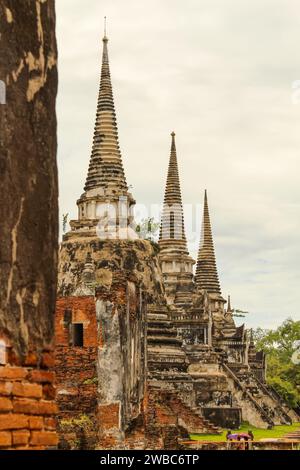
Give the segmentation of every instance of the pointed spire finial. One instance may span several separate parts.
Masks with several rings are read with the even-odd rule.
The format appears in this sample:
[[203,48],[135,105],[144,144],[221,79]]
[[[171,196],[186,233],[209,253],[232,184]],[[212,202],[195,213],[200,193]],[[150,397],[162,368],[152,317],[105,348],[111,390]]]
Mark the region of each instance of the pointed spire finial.
[[171,149],[171,151],[175,151],[174,150],[176,151],[175,144],[175,135],[176,135],[174,131],[171,133],[172,138]]
[[104,34],[103,41],[106,42],[108,41],[107,34],[107,18],[105,15],[104,20]]

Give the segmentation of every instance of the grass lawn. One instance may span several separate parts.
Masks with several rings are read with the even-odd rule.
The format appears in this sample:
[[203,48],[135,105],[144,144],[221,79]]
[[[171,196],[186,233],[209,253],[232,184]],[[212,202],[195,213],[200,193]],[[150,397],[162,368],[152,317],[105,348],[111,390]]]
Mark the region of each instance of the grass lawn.
[[[254,435],[254,440],[259,440],[263,438],[279,438],[290,432],[297,430],[300,430],[300,423],[295,423],[289,426],[287,425],[274,426],[271,430],[256,428],[244,422],[239,429],[235,430],[231,429],[232,433],[237,433],[246,432],[251,429]],[[190,436],[191,440],[198,440],[213,441],[217,442],[226,440],[226,436],[227,430],[223,430],[223,433],[218,435],[208,434],[191,434]]]

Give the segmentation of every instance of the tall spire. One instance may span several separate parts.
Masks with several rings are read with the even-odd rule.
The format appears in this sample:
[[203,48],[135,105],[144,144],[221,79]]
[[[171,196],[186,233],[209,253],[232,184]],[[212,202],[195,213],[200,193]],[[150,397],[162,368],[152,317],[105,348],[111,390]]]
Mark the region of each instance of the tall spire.
[[215,257],[213,240],[207,198],[207,192],[205,189],[204,207],[202,231],[200,244],[196,269],[196,273],[195,278],[197,286],[202,290],[205,290],[209,293],[221,294],[221,291],[218,276]]
[[[168,171],[163,208],[160,231],[159,243],[161,248],[165,247],[167,242],[168,248],[170,248],[187,253],[187,246],[184,225],[184,217],[182,203],[177,157],[175,139],[175,133],[172,132],[171,150]],[[169,244],[171,240],[172,245]]]
[[191,297],[190,293],[193,286],[193,268],[194,260],[189,256],[186,239],[184,225],[184,218],[179,177],[176,148],[175,139],[175,133],[172,132],[171,150],[167,178],[161,224],[159,242],[160,249],[159,254],[159,259],[163,275],[165,289],[167,301],[170,304],[176,305],[180,308],[190,305]]
[[87,191],[99,187],[113,192],[123,194],[128,190],[122,162],[121,153],[119,148],[118,133],[111,81],[108,54],[108,39],[106,35],[106,17],[105,22],[103,43],[102,67],[97,109],[92,150],[86,182],[84,190]]

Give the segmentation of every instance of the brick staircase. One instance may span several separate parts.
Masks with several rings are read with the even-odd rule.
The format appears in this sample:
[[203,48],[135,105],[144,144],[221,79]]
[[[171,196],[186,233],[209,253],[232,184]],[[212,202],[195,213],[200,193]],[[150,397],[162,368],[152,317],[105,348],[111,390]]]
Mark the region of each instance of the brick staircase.
[[190,434],[222,434],[222,429],[221,429],[202,416],[198,408],[189,406],[180,399],[179,396],[173,393],[163,393],[164,397],[164,403],[171,409],[173,413],[177,416],[179,425],[180,425],[187,429]]

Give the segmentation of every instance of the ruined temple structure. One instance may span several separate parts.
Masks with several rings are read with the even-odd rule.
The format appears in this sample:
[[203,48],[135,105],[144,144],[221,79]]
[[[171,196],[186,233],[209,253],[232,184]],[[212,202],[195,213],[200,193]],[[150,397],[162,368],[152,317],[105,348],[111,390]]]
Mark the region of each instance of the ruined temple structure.
[[128,190],[121,158],[108,59],[108,40],[105,35],[103,42],[102,69],[92,152],[84,192],[78,200],[78,219],[70,222],[71,231],[64,236],[60,251],[56,321],[56,366],[58,393],[57,398],[59,409],[59,426],[62,447],[105,448],[119,448],[124,446],[125,431],[140,417],[146,392],[146,305],[151,302],[164,303],[164,290],[155,249],[150,242],[139,239],[134,229],[132,210],[135,202]]
[[56,309],[56,361],[59,447],[66,449],[166,449],[179,448],[191,433],[218,433],[221,427],[238,427],[242,420],[265,429],[279,423],[291,423],[296,417],[265,382],[265,357],[255,350],[251,333],[242,326],[235,326],[231,301],[227,303],[222,295],[217,269],[207,195],[205,191],[202,232],[195,276],[193,270],[194,261],[189,255],[185,232],[175,135],[171,134],[171,148],[159,240],[158,244],[139,238],[135,230],[133,197],[128,190],[119,144],[108,56],[108,40],[105,34],[103,41],[102,67],[93,144],[84,192],[78,200],[78,218],[70,222],[71,230],[63,236],[59,257],[58,297]]
[[[182,341],[181,350],[185,353],[188,364],[187,373],[190,380],[177,381],[176,388],[182,400],[201,411],[202,416],[219,426],[230,428],[237,427],[243,419],[259,427],[271,427],[275,424],[289,424],[298,417],[279,400],[277,394],[265,384],[265,359],[264,354],[255,350],[251,331],[247,331],[244,325],[237,327],[234,320],[230,297],[225,309],[226,302],[222,295],[218,274],[209,212],[207,191],[205,190],[202,229],[195,276],[193,276],[188,252],[185,240],[183,217],[180,191],[174,133],[172,133],[171,152],[159,242],[160,250],[158,255],[166,288],[166,295],[169,308],[169,319],[177,331],[177,335]],[[177,215],[174,221],[173,213]]]

